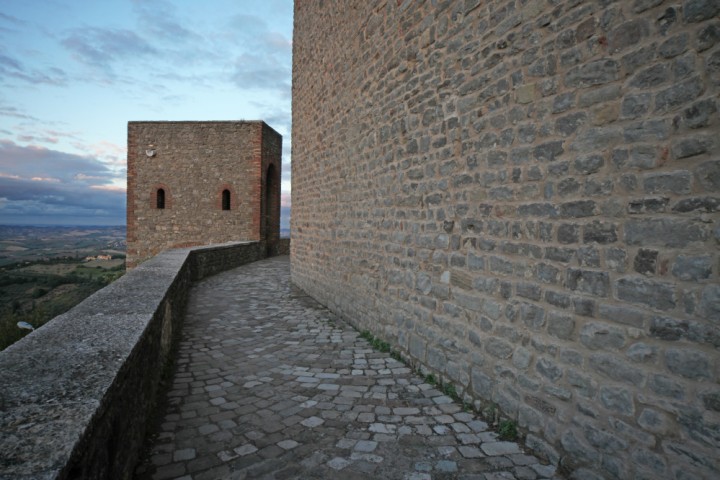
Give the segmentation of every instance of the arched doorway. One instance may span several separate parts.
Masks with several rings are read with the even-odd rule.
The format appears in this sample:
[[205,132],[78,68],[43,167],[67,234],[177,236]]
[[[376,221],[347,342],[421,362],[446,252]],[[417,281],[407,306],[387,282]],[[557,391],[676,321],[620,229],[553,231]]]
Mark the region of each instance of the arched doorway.
[[265,184],[265,199],[264,197],[265,212],[263,226],[263,232],[266,243],[268,255],[274,255],[277,249],[277,245],[279,238],[280,214],[280,182],[278,176],[278,171],[272,163],[266,171]]

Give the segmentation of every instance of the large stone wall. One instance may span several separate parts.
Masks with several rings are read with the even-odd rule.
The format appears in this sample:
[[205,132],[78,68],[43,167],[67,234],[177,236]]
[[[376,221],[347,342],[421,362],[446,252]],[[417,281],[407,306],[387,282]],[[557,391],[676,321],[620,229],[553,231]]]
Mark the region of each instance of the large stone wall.
[[[266,241],[270,247],[279,237],[281,155],[282,137],[262,121],[214,121],[210,122],[128,122],[127,266],[131,268],[165,249],[243,240]],[[222,203],[223,190],[230,190],[230,209],[224,211]],[[165,208],[157,208],[157,189],[165,192]],[[269,184],[266,175],[272,165],[271,178]]]
[[0,353],[0,479],[130,479],[146,433],[146,426],[157,402],[157,395],[164,372],[172,365],[175,341],[179,338],[189,288],[192,282],[212,274],[263,258],[266,250],[263,242],[245,242],[166,251],[148,261]]
[[709,0],[661,1],[495,0],[345,0],[295,3],[293,95],[292,281],[342,316],[394,343],[409,360],[449,381],[481,407],[493,403],[522,427],[527,445],[585,478],[716,478],[720,476],[720,263],[720,117],[720,2]]

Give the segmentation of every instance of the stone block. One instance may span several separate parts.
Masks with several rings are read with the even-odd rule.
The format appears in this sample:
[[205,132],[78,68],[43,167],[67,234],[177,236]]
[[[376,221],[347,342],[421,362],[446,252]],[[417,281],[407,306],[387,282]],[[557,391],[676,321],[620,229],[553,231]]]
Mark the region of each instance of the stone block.
[[696,179],[705,190],[709,192],[716,192],[720,191],[720,160],[715,160],[711,161],[705,162],[695,168],[694,173]]
[[720,412],[720,390],[711,391],[705,392],[701,394],[701,398],[703,402],[704,407],[708,410],[716,412]]
[[637,464],[646,467],[656,475],[665,476],[667,471],[667,464],[663,457],[646,449],[638,449],[632,453],[632,459]]
[[658,352],[658,347],[641,342],[631,345],[626,351],[626,356],[632,360],[641,363],[646,362],[653,361],[657,358]]
[[698,22],[712,18],[716,16],[720,13],[720,4],[719,4],[713,0],[688,0],[683,3],[683,17],[685,22],[692,23]]
[[676,259],[672,267],[671,271],[674,276],[680,280],[695,281],[709,278],[712,273],[713,263],[714,260],[712,255],[679,255]]
[[613,380],[620,381],[636,386],[639,386],[643,384],[646,376],[641,369],[630,365],[624,360],[615,354],[605,353],[597,353],[591,355],[589,359],[590,366],[596,371],[604,375]]
[[426,341],[417,335],[411,333],[409,343],[409,349],[410,355],[417,359],[421,361],[425,360],[426,345]]
[[603,297],[608,296],[610,289],[610,281],[608,273],[595,271],[574,269],[567,269],[567,285],[570,290],[577,291]]
[[645,115],[649,110],[652,97],[650,93],[642,93],[638,94],[629,94],[624,97],[621,104],[621,108],[620,112],[623,118],[634,119]]
[[563,375],[563,369],[558,365],[549,359],[543,357],[537,360],[535,368],[537,372],[544,376],[546,378],[554,382],[561,378]]
[[670,193],[678,195],[689,194],[691,191],[692,174],[688,171],[676,171],[663,173],[651,174],[644,177],[643,184],[645,192],[649,194],[666,193]]
[[517,88],[515,92],[515,98],[517,103],[522,104],[532,103],[535,99],[535,84],[528,84]]
[[699,308],[700,313],[703,317],[712,321],[716,325],[720,325],[720,285],[716,284],[712,284],[704,287],[701,296]]
[[657,269],[657,260],[659,253],[657,250],[643,249],[641,247],[635,257],[633,267],[636,272],[643,274],[655,274]]
[[626,22],[618,26],[608,33],[608,47],[611,53],[615,53],[629,47],[639,44],[644,37],[648,35],[649,31],[649,22],[645,19],[640,18]]
[[580,111],[582,112],[576,112],[557,119],[555,123],[555,131],[560,135],[565,136],[569,136],[576,132],[587,120],[587,113]]
[[607,222],[594,221],[586,225],[583,230],[583,243],[596,243],[604,245],[616,242],[618,238],[617,235],[617,228],[616,224]]
[[499,338],[495,337],[490,337],[485,343],[485,350],[491,355],[497,358],[502,359],[507,359],[511,357],[513,353],[513,349],[512,345],[505,341]]
[[600,386],[599,397],[602,405],[609,410],[623,416],[630,416],[634,415],[635,409],[632,392],[628,389],[622,387]]
[[614,59],[604,58],[575,67],[568,71],[565,77],[565,85],[570,88],[582,88],[609,83],[617,79],[619,74],[619,65]]
[[711,48],[720,41],[720,23],[713,23],[708,25],[707,25],[697,32],[696,39],[697,50],[701,52]]
[[597,392],[598,384],[591,376],[581,373],[573,369],[568,369],[566,372],[566,381],[572,386],[574,391],[579,395],[586,398],[593,398]]
[[672,211],[681,213],[694,212],[698,211],[703,212],[712,213],[720,211],[720,198],[712,197],[691,197],[679,201],[672,207]]
[[596,172],[602,168],[605,162],[603,157],[599,155],[586,155],[584,156],[579,156],[575,159],[574,163],[575,169],[578,173],[585,175],[589,175]]
[[571,202],[561,204],[559,210],[560,217],[567,218],[581,218],[595,215],[596,203],[591,200],[583,200],[579,201]]
[[591,350],[604,349],[621,349],[626,343],[627,339],[624,331],[617,327],[597,322],[588,322],[582,328],[580,332],[580,341]]
[[669,377],[659,374],[649,376],[647,384],[648,388],[655,393],[664,397],[680,400],[684,399],[686,395],[686,390],[684,385]]
[[619,306],[607,304],[601,304],[599,308],[600,317],[604,319],[613,321],[635,327],[640,328],[644,325],[645,315],[643,312],[637,309],[624,306]]
[[473,367],[471,375],[473,392],[481,398],[487,399],[491,398],[496,383],[497,382],[476,367]]
[[701,242],[707,239],[709,232],[700,224],[687,219],[678,219],[654,218],[652,219],[630,219],[625,224],[624,233],[625,240],[629,245],[646,246],[660,246],[677,248],[686,246],[695,242]]
[[712,363],[709,357],[704,353],[688,349],[680,349],[675,348],[666,350],[664,357],[666,365],[671,372],[689,379],[702,379],[709,380],[713,378],[712,369]]
[[701,78],[694,77],[661,91],[656,95],[654,112],[657,113],[666,111],[680,106],[697,98],[703,92],[703,84]]
[[575,327],[575,319],[570,315],[550,310],[547,314],[547,329],[548,333],[561,339],[568,340],[572,339]]
[[623,129],[623,137],[625,141],[630,143],[639,142],[656,142],[660,140],[664,140],[668,138],[670,134],[670,124],[665,120],[646,120],[630,124]]
[[663,310],[669,310],[674,308],[676,304],[675,288],[673,284],[651,280],[640,277],[625,277],[616,281],[615,291],[618,299],[628,301],[632,303],[643,304],[656,309]]
[[640,71],[634,75],[630,81],[630,86],[636,88],[645,90],[663,85],[671,80],[671,70],[669,64],[655,64]]

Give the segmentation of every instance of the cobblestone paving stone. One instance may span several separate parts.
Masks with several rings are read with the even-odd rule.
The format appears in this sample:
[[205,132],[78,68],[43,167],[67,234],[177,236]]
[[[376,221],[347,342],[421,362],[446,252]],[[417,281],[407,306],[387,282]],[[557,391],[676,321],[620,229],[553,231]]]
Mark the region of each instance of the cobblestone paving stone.
[[173,381],[168,393],[167,408],[146,459],[136,469],[136,479],[344,479],[475,479],[489,480],[554,478],[556,469],[523,452],[517,443],[500,441],[487,424],[417,376],[404,364],[374,349],[351,328],[290,283],[288,256],[259,261],[206,279],[192,288]]

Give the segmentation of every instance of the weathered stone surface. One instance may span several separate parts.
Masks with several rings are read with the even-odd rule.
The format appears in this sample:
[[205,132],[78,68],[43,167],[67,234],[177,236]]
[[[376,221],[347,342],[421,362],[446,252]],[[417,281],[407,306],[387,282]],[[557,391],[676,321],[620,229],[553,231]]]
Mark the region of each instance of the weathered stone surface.
[[624,416],[630,416],[634,414],[635,409],[632,394],[628,389],[620,387],[614,387],[604,386],[600,388],[599,397],[603,406],[609,410]]
[[646,375],[638,368],[634,367],[615,355],[603,353],[598,353],[590,356],[589,362],[592,367],[599,372],[614,380],[622,381],[632,385],[641,385]]
[[[179,338],[189,287],[192,281],[263,257],[265,250],[259,242],[245,242],[198,248],[169,250],[149,260],[73,308],[0,353],[0,378],[3,386],[0,397],[3,412],[0,416],[0,450],[2,454],[2,478],[60,478],[62,470],[77,472],[85,478],[130,478],[145,437],[147,425],[156,408],[162,374],[173,361],[171,355]],[[179,449],[181,458],[190,458],[192,451]],[[109,451],[113,454],[114,462],[107,461]]]
[[661,218],[655,219],[633,219],[628,221],[625,225],[625,241],[630,245],[654,245],[668,247],[684,247],[692,243],[706,240],[708,236],[708,232],[704,229],[702,225],[691,220],[680,219],[673,221]]
[[671,378],[663,375],[652,375],[648,380],[648,387],[654,392],[662,396],[677,399],[683,399],[685,396],[685,389],[682,384]]
[[620,328],[596,322],[589,322],[580,330],[580,339],[582,343],[592,350],[603,349],[618,349],[623,347],[627,341],[624,333]]
[[706,191],[712,192],[716,192],[720,190],[720,160],[712,161],[706,162],[698,166],[695,170],[695,177],[697,180]]
[[685,349],[668,349],[665,353],[665,361],[669,370],[674,373],[690,379],[708,379],[712,378],[711,367],[711,363],[709,357],[701,352]]
[[609,223],[597,221],[593,221],[592,223],[585,225],[583,232],[583,243],[590,243],[595,242],[599,244],[609,244],[617,241],[617,226],[613,223]]
[[713,411],[720,412],[720,391],[713,391],[711,392],[706,392],[701,395],[705,408]]
[[561,367],[550,360],[545,358],[540,358],[536,363],[536,369],[540,374],[549,379],[553,381],[557,380],[563,375],[563,371]]
[[565,76],[565,84],[569,87],[580,87],[580,88],[604,84],[616,80],[618,76],[619,66],[615,60],[607,58],[594,61],[571,69]]
[[[130,268],[166,249],[238,241],[266,241],[269,248],[274,249],[279,238],[281,161],[282,137],[262,121],[181,122],[128,122],[128,188],[127,263]],[[265,192],[268,171],[271,176],[272,192]],[[158,209],[158,191],[162,191],[163,205]],[[152,146],[155,156],[147,157],[148,144]],[[208,151],[213,161],[199,160],[208,158]]]
[[703,89],[702,81],[698,77],[694,77],[659,92],[655,98],[655,112],[662,112],[677,107],[695,99],[702,93]]
[[709,213],[720,211],[720,198],[712,197],[693,197],[681,200],[675,204],[672,208],[673,211],[682,213],[698,211],[703,211]]
[[632,345],[627,349],[626,354],[627,357],[636,362],[642,362],[653,361],[657,356],[657,347],[640,342]]
[[668,310],[674,308],[676,304],[674,289],[672,284],[659,282],[639,277],[627,277],[617,280],[615,288],[616,294],[619,299],[635,303],[644,304],[662,310]]
[[672,267],[672,274],[679,279],[696,281],[697,280],[709,278],[712,272],[713,264],[713,259],[712,255],[700,255],[696,256],[688,255],[679,255]]
[[708,285],[704,287],[701,295],[701,299],[699,307],[699,311],[703,317],[713,321],[714,324],[719,325],[720,323],[720,285],[716,284]]
[[677,171],[668,173],[652,174],[645,177],[643,181],[643,186],[646,193],[651,194],[656,194],[660,193],[687,194],[691,192],[691,174],[687,171]]
[[712,0],[688,0],[683,3],[683,17],[686,22],[699,22],[713,17],[720,13],[720,5],[716,2]]
[[606,272],[602,272],[583,270],[569,269],[567,276],[567,285],[571,290],[578,291],[604,297],[608,296],[610,288],[610,283],[609,276]]
[[[650,0],[586,2],[553,1],[552,8],[533,2],[484,3],[473,0],[466,15],[463,2],[385,2],[380,23],[367,34],[366,20],[380,16],[376,3],[353,1],[344,9],[296,7],[296,32],[304,32],[295,45],[293,214],[295,243],[294,279],[335,311],[381,329],[398,332],[400,348],[422,367],[429,359],[411,355],[405,346],[413,334],[470,368],[469,393],[477,403],[494,402],[509,415],[517,415],[575,469],[610,478],[647,478],[652,460],[636,466],[631,453],[643,448],[665,459],[670,477],[678,456],[661,450],[656,435],[636,423],[644,408],[666,411],[679,401],[696,410],[705,409],[697,393],[706,379],[691,379],[670,371],[664,358],[667,348],[690,348],[712,353],[719,341],[715,290],[718,271],[720,160],[716,159],[720,68],[715,16],[685,15],[686,0],[673,4]],[[390,282],[385,271],[428,272],[434,280],[451,268],[470,273],[480,305],[440,299],[441,293],[418,294],[404,282]],[[414,241],[412,248],[390,239],[397,233],[422,240],[444,230],[446,222],[454,222],[456,241]],[[624,396],[599,395],[599,385],[629,390],[638,415],[628,416]],[[602,432],[617,426],[617,437],[629,445],[609,455],[601,449],[614,447]],[[387,307],[412,313],[412,324],[387,320]],[[562,435],[573,429],[579,444],[571,454],[563,446]],[[682,439],[701,449],[702,435],[697,428]],[[366,289],[349,280],[359,275],[378,279]],[[544,420],[537,398],[557,408]],[[406,145],[417,138],[419,154],[407,155]],[[669,414],[669,432],[685,429]],[[570,378],[569,368],[582,373],[585,379]],[[588,437],[576,418],[589,422]],[[552,364],[563,370],[557,379]]]
[[643,274],[655,274],[657,269],[657,260],[659,253],[657,250],[643,249],[639,249],[634,261],[633,267],[636,272]]

